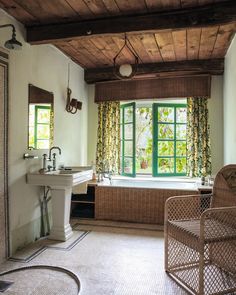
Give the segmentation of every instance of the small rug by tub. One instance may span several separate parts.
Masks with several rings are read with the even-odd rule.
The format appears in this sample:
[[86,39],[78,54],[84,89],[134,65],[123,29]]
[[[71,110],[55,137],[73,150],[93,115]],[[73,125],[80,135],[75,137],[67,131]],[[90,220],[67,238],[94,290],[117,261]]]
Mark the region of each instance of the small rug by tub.
[[73,230],[73,235],[70,239],[65,242],[56,241],[47,239],[46,237],[42,238],[35,242],[16,252],[13,256],[9,258],[9,260],[14,261],[25,262],[29,262],[47,249],[52,249],[62,251],[69,251],[79,243],[89,232],[90,231],[85,231]]

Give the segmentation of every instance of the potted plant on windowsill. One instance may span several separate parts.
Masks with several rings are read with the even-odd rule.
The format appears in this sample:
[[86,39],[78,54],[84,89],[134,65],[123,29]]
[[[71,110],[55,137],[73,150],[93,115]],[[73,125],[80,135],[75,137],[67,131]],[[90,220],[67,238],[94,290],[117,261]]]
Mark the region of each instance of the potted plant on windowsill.
[[143,157],[142,156],[140,163],[141,170],[142,169],[147,169],[148,167],[148,160]]

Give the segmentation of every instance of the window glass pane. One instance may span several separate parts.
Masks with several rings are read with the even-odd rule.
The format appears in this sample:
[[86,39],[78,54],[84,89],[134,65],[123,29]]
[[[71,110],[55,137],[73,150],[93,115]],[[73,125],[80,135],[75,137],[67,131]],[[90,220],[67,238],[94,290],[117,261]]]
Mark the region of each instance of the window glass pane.
[[176,122],[179,123],[186,123],[187,121],[187,109],[185,108],[176,108]]
[[158,122],[174,122],[174,108],[170,107],[158,107]]
[[49,149],[49,140],[38,140],[37,143],[37,148],[40,149]]
[[34,147],[34,127],[29,127],[29,146]]
[[186,142],[184,141],[177,141],[176,144],[176,156],[186,156]]
[[179,173],[184,173],[185,175],[186,171],[186,158],[177,158],[176,161],[176,172]]
[[50,132],[50,128],[49,125],[37,125],[37,138],[40,139],[49,139]]
[[174,142],[172,141],[159,141],[158,144],[158,156],[174,156]]
[[174,173],[174,159],[172,158],[158,158],[158,173]]
[[131,158],[126,158],[125,156],[124,161],[124,173],[132,173],[133,169],[133,159]]
[[125,124],[124,127],[124,139],[132,139],[133,137],[133,124]]
[[161,139],[174,139],[174,125],[172,124],[159,124],[158,127],[159,127],[158,130],[158,138]]
[[186,125],[182,125],[178,124],[176,126],[176,139],[179,140],[186,140]]
[[129,106],[131,107],[125,107],[124,110],[124,122],[126,123],[133,122],[133,106]]
[[124,156],[128,156],[132,157],[133,153],[133,142],[131,141],[125,141],[124,144]]
[[152,172],[152,108],[150,107],[137,107],[136,110],[136,165],[136,172],[138,173],[147,174],[151,174]]
[[29,126],[34,126],[35,114],[35,105],[31,105],[30,103],[29,108]]
[[39,123],[43,123],[50,124],[50,109],[38,109],[37,116],[37,122]]

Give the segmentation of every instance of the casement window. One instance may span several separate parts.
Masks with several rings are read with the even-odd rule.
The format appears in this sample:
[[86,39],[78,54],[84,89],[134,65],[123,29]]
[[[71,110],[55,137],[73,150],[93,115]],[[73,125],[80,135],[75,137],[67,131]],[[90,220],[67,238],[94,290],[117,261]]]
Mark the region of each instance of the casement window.
[[154,176],[179,176],[186,175],[186,133],[187,113],[186,104],[180,104],[154,103],[151,105],[143,106],[135,105],[135,103],[121,105],[121,175],[134,176],[137,174],[151,174]]

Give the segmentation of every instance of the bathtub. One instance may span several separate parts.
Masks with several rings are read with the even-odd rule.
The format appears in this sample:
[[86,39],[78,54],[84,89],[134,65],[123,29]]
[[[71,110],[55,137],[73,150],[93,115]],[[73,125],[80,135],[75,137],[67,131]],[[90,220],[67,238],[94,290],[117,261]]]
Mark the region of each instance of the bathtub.
[[106,179],[95,187],[95,218],[99,220],[104,220],[121,221],[141,223],[157,224],[162,225],[164,224],[164,209],[166,200],[171,196],[186,195],[199,194],[198,187],[195,181],[180,179],[167,180],[155,179],[141,179],[126,178],[122,179],[112,179],[111,184],[108,179]]
[[181,179],[168,180],[152,179],[134,179],[132,178],[128,179],[126,178],[122,179],[117,179],[115,178],[110,181],[106,179],[102,182],[97,185],[102,186],[107,186],[118,187],[139,188],[159,189],[182,190],[191,190],[196,191],[198,188],[198,184],[193,180],[190,181],[186,179],[187,180]]

